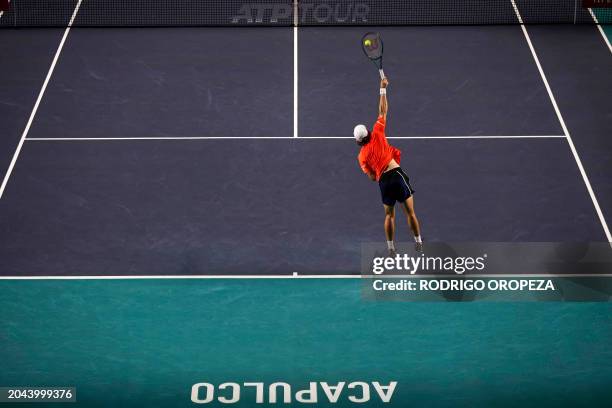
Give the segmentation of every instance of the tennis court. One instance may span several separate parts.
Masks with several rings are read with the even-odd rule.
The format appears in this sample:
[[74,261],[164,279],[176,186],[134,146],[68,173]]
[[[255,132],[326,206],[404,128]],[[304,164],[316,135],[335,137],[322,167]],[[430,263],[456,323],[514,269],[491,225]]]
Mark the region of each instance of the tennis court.
[[[0,386],[77,385],[83,406],[191,405],[188,388],[197,381],[292,381],[306,389],[309,381],[400,379],[404,385],[390,406],[525,406],[604,405],[610,398],[610,304],[366,304],[358,298],[361,244],[383,240],[383,214],[377,187],[360,172],[351,131],[356,123],[374,124],[378,99],[378,75],[357,44],[365,31],[378,31],[385,40],[385,71],[390,78],[387,136],[403,153],[402,165],[414,183],[416,205],[425,240],[456,242],[611,242],[612,175],[612,50],[605,26],[593,24],[598,15],[571,0],[545,6],[533,1],[496,1],[484,9],[477,4],[460,12],[442,7],[437,15],[417,14],[385,24],[391,14],[372,4],[369,24],[315,24],[317,14],[305,14],[297,27],[290,18],[274,24],[267,10],[261,23],[222,23],[188,20],[190,14],[156,14],[156,1],[142,14],[117,1],[65,0],[38,10],[11,8],[0,17],[0,26],[38,25],[34,27],[0,29],[0,116],[3,132],[0,142],[0,244],[2,324]],[[240,16],[242,2],[209,2],[208,9]],[[572,24],[519,24],[563,20],[565,6]],[[397,241],[411,241],[408,228],[400,224]],[[497,25],[460,19],[468,15]],[[185,1],[192,11],[202,2]]]

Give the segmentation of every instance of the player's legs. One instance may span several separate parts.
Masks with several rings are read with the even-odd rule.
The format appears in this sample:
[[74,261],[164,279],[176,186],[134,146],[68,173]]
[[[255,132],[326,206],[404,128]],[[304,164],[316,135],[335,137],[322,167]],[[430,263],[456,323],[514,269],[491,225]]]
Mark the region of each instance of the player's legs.
[[395,226],[394,219],[394,206],[391,206],[384,204],[385,215],[384,228],[387,241],[393,241],[394,235]]
[[413,196],[411,196],[401,203],[403,208],[406,215],[409,226],[413,233],[415,237],[419,237],[419,239],[421,235],[420,230],[420,225],[416,216],[414,209],[414,201]]
[[393,240],[394,238],[395,223],[394,220],[394,205],[389,205],[383,204],[385,212],[384,228],[387,241],[388,248],[390,257],[395,255],[395,249]]

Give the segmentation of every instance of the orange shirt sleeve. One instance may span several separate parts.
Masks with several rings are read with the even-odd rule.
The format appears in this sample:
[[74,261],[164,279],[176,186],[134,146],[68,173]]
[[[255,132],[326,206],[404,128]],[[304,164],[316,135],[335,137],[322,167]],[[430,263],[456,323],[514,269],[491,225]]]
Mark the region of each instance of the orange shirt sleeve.
[[385,130],[386,122],[385,118],[383,116],[379,116],[373,128],[374,134],[374,132],[384,134]]

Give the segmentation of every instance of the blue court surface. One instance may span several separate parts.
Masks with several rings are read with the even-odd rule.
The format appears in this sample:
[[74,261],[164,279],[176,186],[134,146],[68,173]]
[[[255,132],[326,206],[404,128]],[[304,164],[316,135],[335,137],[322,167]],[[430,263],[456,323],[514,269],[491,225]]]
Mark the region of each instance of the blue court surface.
[[[392,401],[382,404],[374,390],[368,406],[421,407],[609,406],[612,399],[612,308],[609,303],[453,303],[371,302],[361,298],[359,279],[362,243],[384,242],[379,191],[360,171],[352,131],[355,124],[376,122],[379,76],[357,44],[365,31],[378,31],[385,40],[385,70],[390,79],[387,138],[402,151],[402,165],[416,190],[415,205],[426,241],[456,242],[612,242],[612,52],[609,28],[591,24],[521,25],[202,27],[78,27],[94,14],[86,1],[63,1],[54,12],[77,27],[0,28],[0,175],[0,386],[75,386],[78,406],[198,406],[189,399],[193,383],[288,382],[294,395],[311,381],[398,381]],[[524,1],[507,2],[507,14],[533,18]],[[243,398],[233,406],[257,406],[255,392],[243,387]],[[413,240],[402,218],[398,218],[397,241]],[[336,405],[322,398],[315,406],[360,406],[343,395]],[[0,16],[0,27],[15,17],[12,10]]]

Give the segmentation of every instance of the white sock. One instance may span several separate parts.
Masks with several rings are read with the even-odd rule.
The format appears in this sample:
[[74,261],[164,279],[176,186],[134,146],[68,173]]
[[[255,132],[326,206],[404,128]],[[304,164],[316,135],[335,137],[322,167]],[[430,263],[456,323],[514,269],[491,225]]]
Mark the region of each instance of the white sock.
[[393,241],[387,241],[387,245],[389,250],[395,250],[394,243]]
[[414,238],[416,243],[422,243],[422,239],[420,235],[419,236],[415,236]]

